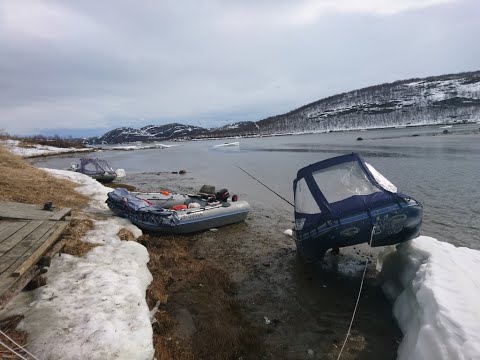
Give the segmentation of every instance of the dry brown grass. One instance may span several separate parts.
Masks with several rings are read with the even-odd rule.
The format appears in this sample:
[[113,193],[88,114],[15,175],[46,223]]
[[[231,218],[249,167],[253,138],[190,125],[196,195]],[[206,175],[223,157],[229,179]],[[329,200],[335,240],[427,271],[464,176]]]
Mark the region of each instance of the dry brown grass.
[[135,241],[136,239],[134,235],[131,231],[126,228],[121,228],[123,229],[120,229],[117,235],[118,236],[120,240],[131,241]]
[[87,253],[94,247],[99,245],[85,242],[81,240],[85,233],[93,228],[93,221],[90,219],[72,219],[70,222],[68,227],[62,238],[66,239],[66,243],[62,251],[64,253],[80,257],[84,256]]
[[[233,296],[233,289],[227,274],[207,261],[195,259],[190,253],[188,239],[158,238],[143,236],[138,241],[147,247],[150,255],[149,269],[154,279],[147,292],[147,300],[150,307],[154,306],[158,300],[161,304],[154,326],[154,337],[155,355],[158,360],[228,359],[249,358],[257,358],[259,349],[258,331],[243,318],[240,309]],[[176,336],[176,321],[174,315],[178,309],[187,309],[194,319],[196,330],[193,336],[189,339],[183,339]]]
[[[8,335],[14,341],[21,346],[25,346],[27,341],[26,333],[16,330],[17,325],[24,317],[20,315],[15,315],[0,321],[0,330]],[[0,359],[21,359],[6,348],[0,345]],[[29,356],[19,349],[18,350],[18,346],[13,343],[1,334],[0,340],[8,346],[16,351],[25,357]]]
[[35,168],[20,157],[12,154],[0,145],[0,200],[32,204],[42,204],[51,201],[55,207],[70,207],[76,209],[81,208],[87,204],[88,198],[80,194],[73,189],[79,185],[66,180],[61,180],[56,178],[44,171]]

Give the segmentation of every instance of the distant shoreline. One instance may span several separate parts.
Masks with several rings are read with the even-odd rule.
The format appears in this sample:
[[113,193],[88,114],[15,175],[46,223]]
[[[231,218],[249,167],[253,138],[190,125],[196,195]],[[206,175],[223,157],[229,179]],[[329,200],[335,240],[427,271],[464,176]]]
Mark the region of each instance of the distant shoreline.
[[60,152],[51,153],[35,154],[22,156],[22,158],[27,159],[34,158],[47,157],[60,155],[76,153],[89,153],[98,151],[98,149],[90,148],[82,148],[84,149],[79,149],[75,150]]

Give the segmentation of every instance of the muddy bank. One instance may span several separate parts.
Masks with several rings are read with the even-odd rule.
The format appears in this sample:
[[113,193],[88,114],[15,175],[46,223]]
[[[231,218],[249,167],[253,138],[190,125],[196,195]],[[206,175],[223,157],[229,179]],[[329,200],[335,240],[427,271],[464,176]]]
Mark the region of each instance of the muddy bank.
[[[186,315],[189,331],[189,350],[198,336],[208,343],[204,335],[196,331],[210,322],[222,324],[223,330],[215,333],[229,343],[232,337],[237,339],[231,353],[221,358],[266,359],[336,359],[345,337],[354,307],[366,259],[373,260],[370,265],[351,334],[342,355],[342,359],[395,359],[397,348],[402,336],[392,317],[391,308],[377,283],[374,262],[377,254],[365,245],[343,249],[338,257],[328,254],[323,264],[306,265],[298,257],[293,239],[282,233],[285,229],[291,228],[293,215],[288,207],[279,208],[248,198],[253,210],[245,222],[189,236],[176,237],[174,241],[182,241],[185,253],[192,259],[205,263],[220,273],[227,275],[229,285],[220,292],[210,288],[211,297],[197,296],[198,280],[185,284],[183,290],[166,290],[172,294],[164,310],[170,309],[171,334],[176,337],[176,325],[180,334],[184,332]],[[172,190],[191,192],[196,188],[193,175],[184,177],[172,175],[162,179],[162,187]],[[143,177],[131,183],[141,190],[146,191],[158,186]],[[199,349],[189,352],[190,358],[214,358],[215,346],[207,345],[213,353],[199,353]],[[230,300],[233,308],[207,305],[224,297]],[[179,301],[178,292],[183,293],[183,299],[190,297],[198,299],[189,304],[185,300]],[[158,243],[169,242],[169,237],[159,237]]]
[[[375,258],[367,247],[357,247],[342,251],[340,256],[327,255],[325,263],[308,266],[298,258],[293,240],[281,233],[291,222],[282,216],[267,215],[257,203],[246,224],[240,224],[211,233],[200,234],[193,250],[214,261],[229,272],[237,290],[236,299],[243,307],[245,317],[255,326],[261,328],[266,359],[301,359],[305,358],[336,359],[348,328],[356,299],[366,258]],[[396,359],[396,351],[401,334],[391,316],[391,308],[376,283],[376,273],[372,264],[369,269],[350,338],[342,355],[342,359]]]

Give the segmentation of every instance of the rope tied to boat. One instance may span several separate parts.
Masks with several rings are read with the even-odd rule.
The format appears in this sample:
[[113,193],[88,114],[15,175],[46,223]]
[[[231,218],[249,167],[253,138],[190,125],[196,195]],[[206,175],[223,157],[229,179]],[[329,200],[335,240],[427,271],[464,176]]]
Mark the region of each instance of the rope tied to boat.
[[[345,346],[349,336],[353,323],[356,313],[359,302],[363,287],[365,277],[367,268],[369,263],[369,259],[367,258],[363,272],[363,273],[359,289],[358,294],[355,305],[350,323],[347,332],[345,339],[338,355],[337,360],[339,360],[340,359]],[[372,227],[370,239],[369,244],[371,246],[376,227],[373,223]]]

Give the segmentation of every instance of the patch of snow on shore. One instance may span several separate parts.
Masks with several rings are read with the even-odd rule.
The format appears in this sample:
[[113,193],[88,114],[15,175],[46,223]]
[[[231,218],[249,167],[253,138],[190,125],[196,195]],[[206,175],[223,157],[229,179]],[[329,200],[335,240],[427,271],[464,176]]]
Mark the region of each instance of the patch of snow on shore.
[[89,208],[87,210],[92,212],[109,210],[108,206],[105,202],[107,198],[107,194],[113,190],[112,188],[106,187],[94,179],[84,174],[72,171],[42,168],[44,170],[59,178],[66,179],[79,184],[81,186],[75,189],[78,192],[90,198]]
[[115,172],[117,176],[117,180],[118,179],[126,177],[126,173],[124,169],[118,168],[120,169],[116,169]]
[[393,310],[404,336],[398,350],[398,360],[449,360],[478,359],[480,352],[480,279],[478,275],[480,268],[480,251],[459,247],[425,236],[421,236],[411,241],[398,245],[396,250],[378,259],[383,263],[381,277],[385,294],[394,301]]
[[[124,227],[130,230],[137,237],[142,234],[141,230],[131,224],[128,220],[112,216],[106,220],[94,222],[94,229],[87,232],[82,240],[103,245],[94,248],[83,257],[76,257],[66,254],[54,258],[48,272],[48,284],[30,292],[25,292],[16,297],[1,314],[2,318],[21,313],[24,317],[18,328],[28,333],[28,350],[40,359],[136,359],[140,360],[153,359],[154,354],[152,329],[149,309],[145,297],[147,288],[153,279],[147,267],[149,256],[145,247],[133,241],[121,241],[116,234]],[[88,176],[70,171],[45,169],[57,177],[69,179],[80,184],[78,191],[92,198],[90,205],[91,209],[104,209],[106,196],[110,190]]]
[[119,240],[115,233],[119,228],[115,218],[102,222],[96,222],[94,230],[87,234],[87,238],[93,236],[105,245],[94,248],[83,259],[65,254],[60,257],[55,257],[48,272],[49,281],[47,285],[34,291],[32,295],[34,299],[22,313],[25,318],[20,324],[20,328],[29,334],[28,350],[40,358],[45,359],[153,359],[152,329],[150,321],[150,312],[145,299],[145,294],[152,277],[146,265],[149,260],[147,249],[136,242]]
[[100,221],[96,221],[96,228],[90,231],[83,237],[83,241],[95,244],[112,244],[112,239],[116,244],[116,238],[109,236],[104,236],[105,228],[109,227],[109,232],[116,234],[123,228],[130,230],[136,238],[142,235],[142,231],[128,220],[123,218],[118,217],[114,217],[107,220]]
[[286,235],[294,237],[293,236],[293,229],[286,229],[283,233]]
[[65,153],[82,152],[89,152],[93,149],[83,148],[60,148],[51,146],[41,145],[34,145],[31,147],[19,147],[20,141],[16,140],[5,140],[0,143],[3,145],[11,152],[16,155],[21,156],[25,158],[38,156],[45,155],[52,155]]

